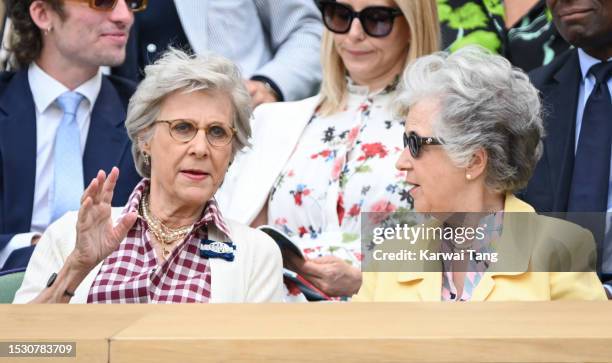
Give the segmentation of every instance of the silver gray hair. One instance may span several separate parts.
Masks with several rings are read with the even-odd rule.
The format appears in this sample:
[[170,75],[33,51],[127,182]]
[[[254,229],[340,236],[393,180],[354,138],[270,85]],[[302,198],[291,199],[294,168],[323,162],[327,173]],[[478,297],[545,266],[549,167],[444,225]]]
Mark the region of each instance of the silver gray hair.
[[186,93],[204,90],[209,90],[213,92],[221,92],[229,96],[233,109],[233,125],[237,131],[232,141],[232,159],[239,150],[250,145],[248,140],[251,134],[250,119],[252,113],[251,100],[238,67],[228,59],[213,54],[191,55],[174,48],[169,48],[157,61],[145,68],[145,76],[130,100],[128,108],[125,126],[132,143],[132,153],[136,169],[142,177],[150,177],[150,167],[145,164],[143,155],[140,149],[140,143],[149,141],[153,134],[151,127],[159,115],[161,102],[169,95],[177,91]]
[[537,91],[523,71],[513,66],[506,59],[475,46],[469,46],[451,54],[440,52],[417,59],[404,71],[401,90],[396,101],[397,112],[405,119],[410,107],[425,99],[438,101],[439,111],[432,123],[434,136],[444,139],[443,147],[457,167],[467,167],[474,153],[481,148],[487,152],[486,183],[489,188],[503,192],[511,192],[525,187],[542,153],[543,145],[541,140],[544,135],[540,98]]

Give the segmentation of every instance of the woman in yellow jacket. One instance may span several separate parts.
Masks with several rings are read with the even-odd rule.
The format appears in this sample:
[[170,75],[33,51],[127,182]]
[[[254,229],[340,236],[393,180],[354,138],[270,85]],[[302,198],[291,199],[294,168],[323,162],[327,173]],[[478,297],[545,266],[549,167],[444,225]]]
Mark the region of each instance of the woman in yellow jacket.
[[407,69],[403,78],[403,90],[397,101],[399,113],[406,118],[404,139],[405,149],[397,162],[397,169],[407,172],[407,182],[415,186],[410,192],[416,211],[428,216],[436,216],[437,222],[423,223],[422,228],[438,227],[457,231],[457,212],[469,212],[462,217],[475,220],[462,226],[495,226],[481,234],[483,242],[477,251],[495,252],[501,261],[467,258],[462,261],[440,259],[433,261],[418,253],[422,250],[432,252],[465,253],[477,238],[472,235],[471,242],[461,247],[455,236],[428,240],[398,241],[413,250],[414,260],[398,270],[392,262],[379,261],[382,253],[372,254],[386,243],[387,251],[397,240],[374,244],[365,258],[374,264],[364,264],[363,283],[353,301],[484,301],[582,299],[587,300],[606,299],[606,293],[593,268],[595,258],[593,237],[589,231],[571,223],[535,214],[533,208],[511,194],[526,185],[542,153],[543,128],[538,94],[523,71],[513,68],[504,58],[470,47],[451,54],[439,53],[420,58]]

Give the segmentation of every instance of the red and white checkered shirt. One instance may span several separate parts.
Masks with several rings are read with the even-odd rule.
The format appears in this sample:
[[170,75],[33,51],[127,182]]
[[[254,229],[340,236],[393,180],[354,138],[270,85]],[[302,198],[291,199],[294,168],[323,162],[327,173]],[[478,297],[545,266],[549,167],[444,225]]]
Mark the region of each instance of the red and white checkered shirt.
[[[182,242],[175,248],[167,260],[158,266],[154,249],[151,245],[147,223],[140,217],[116,250],[106,258],[89,291],[87,303],[207,303],[211,294],[211,273],[208,257],[200,257],[200,240],[208,237],[208,227],[217,229],[230,239],[229,230],[224,222],[215,200],[211,199],[205,207],[201,218]],[[136,187],[129,199],[123,213],[138,212],[143,192],[149,185],[149,179],[143,179]]]

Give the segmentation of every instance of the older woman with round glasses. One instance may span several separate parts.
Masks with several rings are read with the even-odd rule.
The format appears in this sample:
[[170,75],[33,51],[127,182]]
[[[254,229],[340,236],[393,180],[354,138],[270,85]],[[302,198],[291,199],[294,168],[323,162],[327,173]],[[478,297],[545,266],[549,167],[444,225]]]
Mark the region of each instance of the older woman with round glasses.
[[[489,261],[466,258],[460,261],[422,263],[429,268],[437,263],[441,270],[416,269],[417,263],[403,265],[415,269],[402,272],[385,272],[386,266],[379,264],[364,274],[363,284],[355,300],[364,301],[410,301],[433,300],[439,301],[605,299],[604,290],[590,264],[594,261],[588,252],[594,248],[593,238],[588,231],[568,222],[537,215],[532,207],[512,194],[526,185],[542,152],[543,128],[538,94],[525,73],[514,67],[503,57],[489,54],[477,48],[467,47],[452,54],[440,53],[421,58],[408,67],[403,78],[404,87],[398,98],[399,112],[406,120],[404,135],[405,149],[397,161],[397,169],[406,173],[406,181],[414,186],[410,191],[416,212],[434,216],[448,227],[490,226],[482,230],[482,236],[463,245],[465,241],[444,237],[436,241],[436,251],[459,253],[470,246],[479,252],[497,253],[507,268],[495,268]],[[567,257],[567,268],[548,269],[548,262],[563,261]],[[431,247],[430,241],[419,241],[414,245]]]
[[351,296],[359,289],[361,279],[360,213],[374,211],[387,212],[411,208],[408,198],[409,185],[402,174],[393,170],[393,165],[402,150],[401,139],[396,138],[403,128],[403,121],[392,114],[390,105],[397,92],[397,80],[408,62],[437,50],[439,34],[435,0],[342,0],[319,2],[325,28],[322,43],[323,82],[320,95],[297,102],[262,105],[254,111],[252,148],[238,157],[218,195],[219,201],[230,216],[242,222],[254,225],[269,224],[284,232],[297,243],[306,256],[305,260],[288,258],[286,263],[329,297]]
[[130,138],[137,170],[144,178],[136,187],[124,208],[111,208],[110,203],[119,172],[115,167],[108,176],[101,170],[85,190],[78,213],[68,213],[45,231],[28,266],[23,284],[17,294],[14,302],[140,303],[227,302],[256,302],[282,300],[282,265],[280,253],[275,243],[263,233],[223,217],[213,196],[223,180],[227,169],[236,152],[247,144],[249,135],[250,99],[237,67],[224,58],[213,56],[190,56],[172,48],[160,60],[145,69],[146,76],[130,101],[125,125]]

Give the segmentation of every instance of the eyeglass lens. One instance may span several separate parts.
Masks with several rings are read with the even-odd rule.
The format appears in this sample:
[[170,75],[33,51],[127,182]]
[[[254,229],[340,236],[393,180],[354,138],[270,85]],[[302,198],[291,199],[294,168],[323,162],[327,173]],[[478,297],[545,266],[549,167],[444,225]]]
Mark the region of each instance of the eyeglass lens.
[[391,32],[395,16],[394,11],[397,9],[386,7],[368,7],[359,12],[355,12],[349,6],[335,2],[324,2],[322,5],[323,19],[326,26],[330,31],[338,33],[345,33],[349,31],[354,18],[358,17],[365,32],[369,35],[375,37],[383,37],[387,35]]
[[[93,7],[100,10],[109,10],[114,9],[118,0],[93,0]],[[140,11],[146,9],[146,0],[126,0],[126,4],[130,10],[135,11]]]
[[[209,143],[214,146],[225,146],[230,142],[233,136],[232,130],[228,126],[220,124],[211,124],[204,129],[206,137]],[[198,127],[192,122],[185,120],[176,120],[170,123],[170,132],[172,137],[176,140],[182,142],[188,142],[194,138],[198,131]]]

